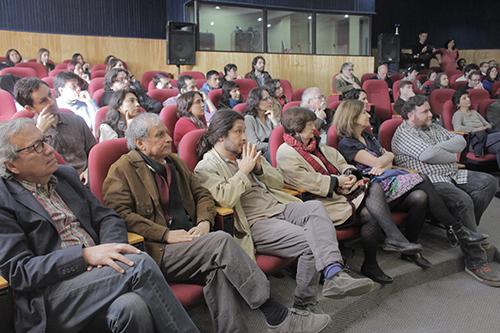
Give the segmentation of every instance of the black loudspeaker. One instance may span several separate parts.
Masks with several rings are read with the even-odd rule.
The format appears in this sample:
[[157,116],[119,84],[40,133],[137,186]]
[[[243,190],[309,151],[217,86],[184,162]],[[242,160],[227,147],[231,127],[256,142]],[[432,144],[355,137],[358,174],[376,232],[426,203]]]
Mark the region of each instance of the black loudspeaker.
[[378,35],[377,52],[377,60],[379,64],[384,63],[400,63],[400,36],[392,33],[382,33]]
[[167,33],[168,46],[167,49],[167,64],[180,65],[195,65],[196,61],[195,53],[196,51],[196,25],[192,23],[176,22],[168,22]]

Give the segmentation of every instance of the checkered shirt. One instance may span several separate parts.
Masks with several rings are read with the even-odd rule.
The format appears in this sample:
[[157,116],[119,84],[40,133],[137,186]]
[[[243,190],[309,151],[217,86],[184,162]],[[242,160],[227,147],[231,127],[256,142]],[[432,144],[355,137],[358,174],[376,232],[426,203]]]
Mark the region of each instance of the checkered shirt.
[[420,155],[429,147],[438,143],[446,141],[456,135],[448,131],[439,125],[433,123],[428,129],[420,129],[412,127],[405,120],[397,129],[392,139],[392,151],[395,155],[394,163],[399,166],[415,170],[423,174],[427,175],[432,183],[443,182],[462,184],[467,183],[467,170],[459,169],[457,163],[437,164],[432,164],[419,160]]

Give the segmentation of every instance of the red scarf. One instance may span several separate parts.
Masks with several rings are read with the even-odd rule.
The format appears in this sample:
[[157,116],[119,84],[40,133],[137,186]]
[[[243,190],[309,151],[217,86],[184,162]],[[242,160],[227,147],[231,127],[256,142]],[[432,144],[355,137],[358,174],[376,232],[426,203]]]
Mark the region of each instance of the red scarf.
[[[291,146],[293,148],[305,159],[308,164],[312,166],[315,171],[320,173],[324,175],[338,175],[340,174],[337,168],[327,160],[318,147],[316,138],[313,138],[307,146],[290,135],[285,133],[283,136],[284,142]],[[319,163],[314,159],[312,155],[313,155],[320,159],[322,163],[326,166],[326,169]]]

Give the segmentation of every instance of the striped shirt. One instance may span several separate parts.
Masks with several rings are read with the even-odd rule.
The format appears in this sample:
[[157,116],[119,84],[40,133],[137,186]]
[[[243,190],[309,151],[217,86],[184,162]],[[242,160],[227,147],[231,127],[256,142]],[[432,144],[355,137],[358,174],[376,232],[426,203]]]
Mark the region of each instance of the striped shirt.
[[61,248],[67,248],[73,246],[79,246],[90,247],[95,245],[94,241],[90,235],[82,228],[77,218],[55,190],[57,183],[57,178],[52,175],[46,187],[40,184],[36,184],[21,180],[18,180],[20,184],[29,191],[48,213],[51,218],[53,223],[59,234],[61,241]]
[[458,165],[456,162],[444,163],[428,163],[420,159],[422,153],[429,148],[438,144],[449,140],[456,135],[433,123],[429,128],[425,129],[416,128],[410,125],[405,120],[397,129],[392,139],[392,151],[395,155],[394,163],[399,166],[415,170],[420,173],[427,175],[432,183],[443,182],[462,184],[467,183],[467,170],[462,169],[458,169]]

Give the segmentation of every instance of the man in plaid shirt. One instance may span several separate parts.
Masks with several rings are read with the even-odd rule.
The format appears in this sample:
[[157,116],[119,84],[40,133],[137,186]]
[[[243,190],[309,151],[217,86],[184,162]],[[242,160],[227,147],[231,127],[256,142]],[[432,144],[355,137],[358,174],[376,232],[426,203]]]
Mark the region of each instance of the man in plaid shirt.
[[[491,201],[497,189],[497,179],[490,174],[468,170],[458,169],[457,161],[461,152],[466,146],[466,141],[462,136],[451,133],[439,125],[432,123],[432,114],[426,97],[417,95],[409,99],[402,108],[402,115],[405,120],[397,129],[392,140],[392,150],[395,155],[395,164],[417,171],[428,176],[450,210],[461,223],[471,230],[476,231],[483,213]],[[500,287],[500,275],[493,271],[487,260],[486,252],[484,247],[490,245],[484,242],[466,244],[462,242],[461,246],[465,256],[466,271],[480,281],[491,286]]]

